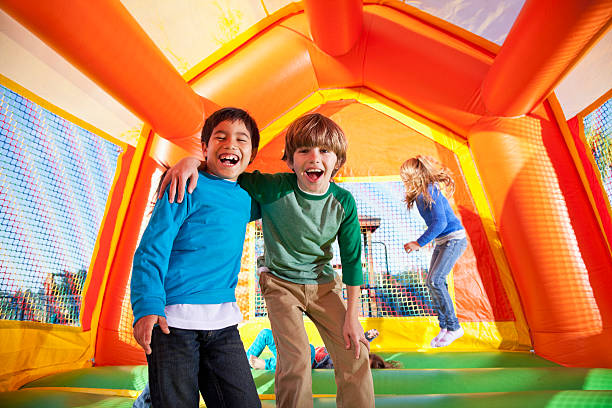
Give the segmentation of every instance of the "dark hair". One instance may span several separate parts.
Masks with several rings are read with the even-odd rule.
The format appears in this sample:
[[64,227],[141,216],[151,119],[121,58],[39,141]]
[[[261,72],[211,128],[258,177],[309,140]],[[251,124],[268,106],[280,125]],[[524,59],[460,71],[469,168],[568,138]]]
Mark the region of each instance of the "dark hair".
[[213,131],[216,126],[220,123],[227,120],[234,122],[238,120],[243,122],[249,132],[252,146],[252,150],[250,162],[254,160],[259,146],[260,136],[256,122],[247,112],[241,109],[232,107],[226,107],[216,111],[206,118],[201,135],[201,141],[207,146]]
[[369,354],[370,362],[370,368],[377,369],[399,368],[399,364],[398,362],[393,360],[387,361],[386,362],[383,358],[376,354],[372,353]]

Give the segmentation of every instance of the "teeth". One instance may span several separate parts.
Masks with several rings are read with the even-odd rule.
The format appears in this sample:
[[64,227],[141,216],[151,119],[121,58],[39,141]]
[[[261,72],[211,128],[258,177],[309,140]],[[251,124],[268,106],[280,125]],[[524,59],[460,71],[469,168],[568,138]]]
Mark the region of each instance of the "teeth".
[[231,154],[223,154],[219,156],[219,160],[223,162],[228,162],[231,164],[236,164],[239,160],[238,156]]
[[322,174],[323,172],[323,170],[317,169],[309,169],[311,170],[306,170],[307,173],[311,173]]

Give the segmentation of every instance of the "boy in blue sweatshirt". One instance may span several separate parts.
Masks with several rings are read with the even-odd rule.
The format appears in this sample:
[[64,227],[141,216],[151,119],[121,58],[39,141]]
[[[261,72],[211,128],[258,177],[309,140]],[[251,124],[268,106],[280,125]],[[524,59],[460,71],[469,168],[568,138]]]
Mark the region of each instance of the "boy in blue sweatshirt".
[[247,222],[259,218],[259,207],[235,181],[255,157],[259,143],[259,132],[255,122],[244,110],[224,107],[207,118],[202,131],[202,145],[206,161],[206,171],[200,171],[200,179],[193,193],[181,203],[169,203],[168,198],[158,200],[134,257],[131,284],[131,299],[134,316],[134,337],[147,354],[151,399],[154,407],[199,407],[199,391],[208,407],[261,407],[237,325],[242,319],[235,295]]
[[[238,181],[260,205],[265,249],[265,265],[269,271],[260,273],[259,283],[265,302],[277,352],[275,379],[276,406],[284,408],[309,408],[313,407],[311,360],[305,351],[310,347],[304,324],[304,313],[314,322],[334,362],[337,388],[336,402],[338,407],[374,408],[374,390],[368,356],[369,346],[358,318],[360,289],[363,279],[361,248],[361,234],[355,201],[350,192],[330,181],[346,161],[347,141],[342,129],[330,119],[318,113],[309,113],[298,118],[290,124],[285,135],[284,159],[292,173],[265,174],[258,172],[241,174]],[[199,161],[194,158],[185,158],[167,172],[163,182],[178,186],[178,190],[170,189],[168,197],[172,201],[176,192],[180,202],[185,195],[185,179],[191,179],[188,193],[198,180],[197,169]],[[337,239],[342,266],[342,277],[331,266],[333,256],[332,245]],[[346,284],[347,300],[343,299],[342,284]]]

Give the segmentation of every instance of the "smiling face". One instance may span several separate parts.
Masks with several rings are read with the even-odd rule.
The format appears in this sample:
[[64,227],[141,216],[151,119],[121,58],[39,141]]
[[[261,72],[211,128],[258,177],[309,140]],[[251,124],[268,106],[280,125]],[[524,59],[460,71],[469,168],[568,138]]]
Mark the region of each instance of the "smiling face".
[[336,154],[332,151],[326,148],[316,147],[300,147],[295,150],[292,161],[288,162],[289,167],[296,173],[299,187],[305,192],[313,194],[323,194],[328,190],[331,177],[334,172],[337,168],[338,162]]
[[232,121],[226,120],[219,123],[213,130],[207,146],[203,143],[202,147],[206,158],[206,167],[208,172],[220,178],[235,181],[241,173],[245,171],[249,163],[252,151],[251,136],[243,121],[239,120]]

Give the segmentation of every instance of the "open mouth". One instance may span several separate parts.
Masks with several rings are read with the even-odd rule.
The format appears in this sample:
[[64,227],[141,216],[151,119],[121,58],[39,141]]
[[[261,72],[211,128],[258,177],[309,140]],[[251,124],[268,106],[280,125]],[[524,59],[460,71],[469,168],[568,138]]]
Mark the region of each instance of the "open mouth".
[[317,169],[310,169],[305,171],[306,176],[310,182],[316,182],[323,176],[324,172],[323,170]]
[[225,166],[230,167],[235,165],[239,162],[239,158],[237,155],[233,154],[223,154],[219,156],[219,158],[220,162]]

